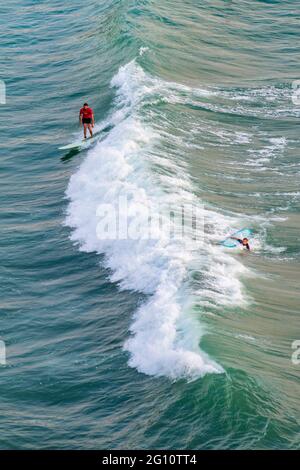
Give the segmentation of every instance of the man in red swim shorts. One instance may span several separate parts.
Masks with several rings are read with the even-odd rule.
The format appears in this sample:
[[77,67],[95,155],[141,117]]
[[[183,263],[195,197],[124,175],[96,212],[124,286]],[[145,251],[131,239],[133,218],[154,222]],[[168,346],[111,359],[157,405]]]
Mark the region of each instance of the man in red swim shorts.
[[94,126],[94,116],[93,109],[89,107],[87,103],[84,103],[83,107],[80,109],[79,118],[80,124],[83,125],[84,129],[84,137],[86,140],[87,136],[87,129],[89,129],[90,135],[92,137],[93,137],[93,133],[92,129]]

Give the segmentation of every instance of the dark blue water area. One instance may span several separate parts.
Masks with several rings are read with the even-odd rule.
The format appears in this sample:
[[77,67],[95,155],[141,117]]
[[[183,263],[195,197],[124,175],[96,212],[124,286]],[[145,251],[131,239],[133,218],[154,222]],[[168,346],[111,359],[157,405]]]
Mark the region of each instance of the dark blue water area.
[[[108,85],[119,67],[137,56],[142,43],[130,33],[125,12],[143,6],[146,2],[108,0],[87,2],[58,0],[48,1],[12,0],[1,7],[0,28],[0,78],[6,82],[7,104],[0,106],[1,119],[0,166],[1,183],[0,190],[0,340],[5,342],[7,364],[0,366],[1,413],[0,420],[0,448],[5,449],[194,448],[213,448],[288,447],[296,443],[298,425],[271,393],[243,371],[227,369],[225,374],[210,374],[193,382],[144,375],[128,365],[128,354],[123,349],[134,313],[145,297],[137,292],[122,291],[109,279],[110,271],[104,268],[102,256],[80,251],[70,240],[71,229],[64,225],[68,203],[65,194],[69,179],[86,156],[86,152],[63,153],[57,147],[72,141],[72,134],[78,130],[78,111],[84,101],[88,101],[94,108],[97,123],[107,117],[113,106],[114,91]],[[218,353],[218,337],[212,334],[204,349],[209,353],[215,338],[214,354]]]

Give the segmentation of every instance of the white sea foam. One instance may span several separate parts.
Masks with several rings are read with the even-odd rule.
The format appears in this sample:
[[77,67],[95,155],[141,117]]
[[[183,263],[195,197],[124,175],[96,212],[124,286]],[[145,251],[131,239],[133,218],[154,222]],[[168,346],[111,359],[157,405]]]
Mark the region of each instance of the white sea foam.
[[[167,100],[172,103],[181,103],[220,113],[247,116],[259,116],[274,119],[285,117],[300,117],[299,107],[292,102],[291,97],[291,90],[288,85],[282,88],[271,86],[263,86],[257,89],[246,88],[242,90],[229,90],[213,87],[188,89],[188,87],[182,86],[177,86],[173,83],[173,90],[181,90],[182,93],[172,93],[168,96]],[[220,99],[215,102],[207,102],[207,97]]]
[[149,51],[149,47],[140,47],[139,51],[139,55],[142,56],[147,52]]
[[[116,90],[115,108],[109,120],[114,124],[107,137],[92,148],[76,173],[71,177],[67,192],[70,201],[66,222],[73,229],[71,238],[84,251],[105,254],[105,266],[111,270],[111,280],[118,283],[120,288],[138,291],[149,296],[135,313],[130,329],[131,333],[124,346],[130,355],[129,364],[144,373],[159,376],[196,378],[208,373],[221,373],[223,368],[199,348],[199,342],[205,330],[192,313],[193,302],[204,305],[212,303],[217,305],[242,304],[246,301],[238,277],[246,268],[215,244],[216,238],[221,239],[232,224],[237,222],[203,207],[193,192],[192,184],[183,167],[169,162],[166,156],[158,156],[151,150],[161,136],[149,126],[141,111],[142,106],[153,99],[153,95],[165,92],[168,84],[147,76],[134,61],[119,69],[111,84]],[[156,237],[150,238],[102,240],[97,236],[97,209],[100,204],[111,204],[116,207],[121,196],[129,197],[128,206],[129,221],[134,223],[139,206],[150,208],[151,213],[155,213],[162,207],[178,207],[185,202],[195,205],[200,214],[210,226],[210,233],[206,237],[205,243],[196,242],[188,229],[182,239],[171,239],[165,231],[165,225],[157,229]],[[202,274],[203,284],[192,287],[189,283],[189,273],[195,269]],[[168,171],[167,175],[155,175],[151,167],[153,163]]]

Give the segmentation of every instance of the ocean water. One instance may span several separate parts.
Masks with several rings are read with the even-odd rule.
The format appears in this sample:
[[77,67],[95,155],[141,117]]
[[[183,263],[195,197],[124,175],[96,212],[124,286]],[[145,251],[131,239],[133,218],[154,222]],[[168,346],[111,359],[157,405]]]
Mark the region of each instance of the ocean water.
[[[0,105],[2,115],[1,164],[1,297],[0,338],[5,346],[6,362],[0,365],[1,414],[0,421],[1,449],[267,449],[299,449],[299,364],[292,360],[293,342],[300,339],[299,240],[300,219],[299,158],[299,127],[300,107],[292,81],[299,79],[299,10],[297,1],[113,0],[66,1],[11,0],[1,7],[1,38],[0,79],[6,83],[6,104]],[[181,237],[169,237],[165,223],[156,227],[155,235],[104,239],[99,236],[99,207],[116,207],[126,197],[129,221],[132,227],[146,208],[166,221],[169,207],[179,214],[183,205],[192,206],[203,225],[197,234],[189,227]],[[58,147],[79,138],[78,110],[86,100],[95,108],[97,139],[87,150],[63,152]],[[223,248],[218,242],[244,226],[254,230],[251,253]],[[172,229],[180,232],[180,224],[176,218]]]

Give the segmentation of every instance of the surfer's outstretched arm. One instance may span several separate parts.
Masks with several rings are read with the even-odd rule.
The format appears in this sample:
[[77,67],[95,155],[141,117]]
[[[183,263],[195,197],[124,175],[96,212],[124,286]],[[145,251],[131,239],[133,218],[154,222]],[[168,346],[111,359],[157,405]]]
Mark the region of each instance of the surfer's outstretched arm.
[[237,237],[230,236],[232,237],[228,237],[237,241],[241,244],[243,245],[243,247],[247,248],[248,251],[250,251],[250,246],[248,242],[246,244],[246,239],[243,240]]

